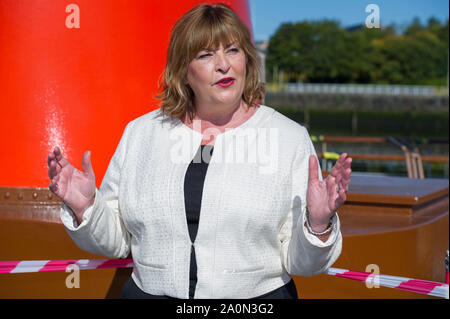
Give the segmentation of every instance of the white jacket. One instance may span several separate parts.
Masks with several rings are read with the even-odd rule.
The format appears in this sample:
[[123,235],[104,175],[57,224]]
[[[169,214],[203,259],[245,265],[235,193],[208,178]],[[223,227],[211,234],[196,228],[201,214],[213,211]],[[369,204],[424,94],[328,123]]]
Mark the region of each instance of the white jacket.
[[[204,182],[199,226],[195,244],[198,280],[194,298],[251,298],[267,293],[287,283],[292,275],[312,276],[321,273],[333,264],[340,254],[342,245],[339,218],[335,218],[332,234],[325,243],[309,233],[304,225],[308,171],[308,159],[315,151],[306,129],[268,106],[261,105],[253,116],[241,125],[216,136],[214,150]],[[82,250],[115,258],[126,258],[131,249],[134,265],[132,276],[138,287],[150,294],[188,298],[191,243],[187,226],[183,188],[185,173],[202,140],[202,134],[189,128],[179,120],[162,116],[158,109],[129,122],[105,174],[100,189],[96,190],[95,204],[84,214],[82,223],[78,226],[71,211],[63,204],[60,216],[69,235]]]

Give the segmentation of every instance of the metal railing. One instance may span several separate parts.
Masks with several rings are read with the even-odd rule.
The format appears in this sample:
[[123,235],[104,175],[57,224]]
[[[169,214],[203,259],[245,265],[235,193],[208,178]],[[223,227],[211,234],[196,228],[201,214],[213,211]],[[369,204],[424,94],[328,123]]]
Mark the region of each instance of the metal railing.
[[432,143],[448,143],[448,139],[415,139],[387,137],[359,137],[337,136],[311,136],[313,142],[322,142],[322,152],[317,154],[319,158],[325,160],[321,166],[325,168],[328,167],[326,160],[337,160],[339,154],[327,151],[327,142],[334,142],[357,143],[390,143],[402,149],[403,155],[390,155],[368,154],[347,154],[354,159],[365,160],[388,161],[405,161],[408,178],[415,178],[424,179],[425,177],[423,165],[424,162],[437,163],[449,163],[449,156],[425,156],[421,155],[418,146],[412,143],[421,143],[425,144]]
[[394,85],[372,84],[341,84],[319,83],[284,83],[280,84],[274,85],[267,84],[267,91],[278,92],[310,93],[335,94],[365,94],[370,95],[413,96],[426,96],[430,97],[435,96],[448,96],[449,92],[448,88],[444,86],[437,87],[433,86],[417,85]]

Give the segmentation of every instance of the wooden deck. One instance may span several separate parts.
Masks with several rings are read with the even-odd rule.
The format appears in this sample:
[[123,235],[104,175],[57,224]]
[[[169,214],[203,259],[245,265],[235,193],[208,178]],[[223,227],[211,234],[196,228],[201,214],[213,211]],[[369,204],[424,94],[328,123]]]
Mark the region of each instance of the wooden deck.
[[[347,201],[339,212],[343,237],[343,247],[341,255],[333,267],[365,272],[368,265],[377,265],[381,274],[442,282],[445,282],[445,253],[448,248],[449,238],[449,181],[441,179],[415,179],[400,177],[368,176],[353,174],[351,180]],[[327,275],[319,275],[314,277],[294,277],[300,298],[435,298],[384,287],[368,289],[363,283]]]

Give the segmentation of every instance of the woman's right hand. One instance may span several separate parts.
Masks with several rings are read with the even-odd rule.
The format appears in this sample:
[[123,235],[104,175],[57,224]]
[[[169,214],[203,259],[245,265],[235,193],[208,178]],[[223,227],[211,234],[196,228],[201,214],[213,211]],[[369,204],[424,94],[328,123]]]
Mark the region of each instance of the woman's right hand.
[[48,172],[50,180],[49,189],[70,207],[74,213],[79,225],[81,223],[84,212],[88,208],[94,203],[96,187],[95,181],[95,177],[90,158],[91,154],[90,151],[86,151],[82,158],[82,167],[83,171],[79,171],[64,158],[58,146],[56,146],[52,152],[48,156]]

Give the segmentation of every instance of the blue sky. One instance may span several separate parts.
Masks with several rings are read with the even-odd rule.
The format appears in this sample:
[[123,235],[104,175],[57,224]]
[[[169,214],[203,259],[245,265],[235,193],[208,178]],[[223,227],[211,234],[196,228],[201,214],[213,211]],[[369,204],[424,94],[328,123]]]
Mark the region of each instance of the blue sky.
[[449,0],[443,0],[333,0],[248,0],[251,12],[251,16],[255,40],[267,40],[274,33],[281,23],[286,22],[291,22],[319,20],[326,18],[339,21],[343,27],[346,27],[359,24],[363,24],[369,14],[365,12],[366,5],[373,3],[378,5],[380,9],[380,23],[383,25],[389,25],[394,23],[400,27],[409,24],[415,16],[419,17],[422,23],[425,24],[430,16],[434,16],[442,22],[446,21],[449,16]]

